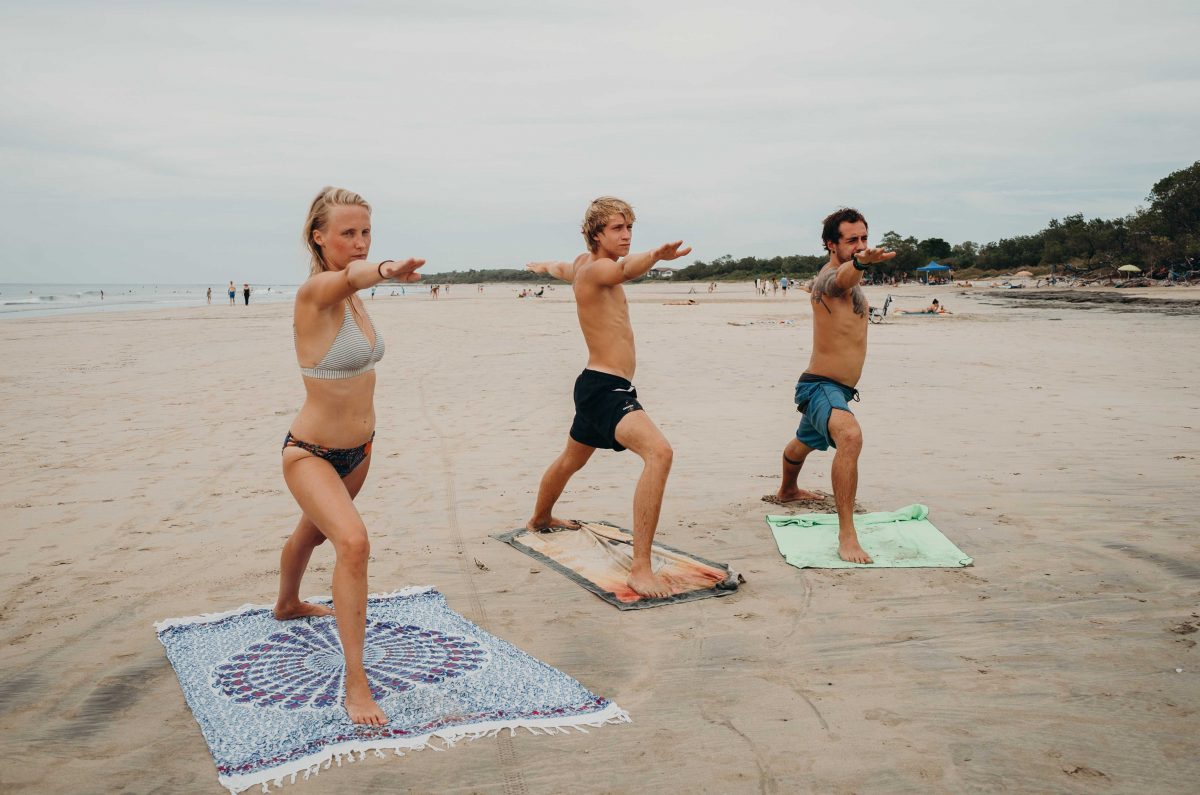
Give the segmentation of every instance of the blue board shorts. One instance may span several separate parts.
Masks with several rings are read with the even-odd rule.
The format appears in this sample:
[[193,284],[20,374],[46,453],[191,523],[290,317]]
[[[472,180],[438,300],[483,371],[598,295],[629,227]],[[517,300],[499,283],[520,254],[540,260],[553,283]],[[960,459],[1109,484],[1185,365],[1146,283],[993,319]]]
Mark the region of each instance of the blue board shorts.
[[798,411],[802,412],[803,416],[796,433],[796,438],[803,444],[815,450],[823,451],[836,446],[827,429],[832,410],[839,409],[851,413],[848,402],[860,400],[858,390],[825,377],[804,373],[796,385],[795,396]]

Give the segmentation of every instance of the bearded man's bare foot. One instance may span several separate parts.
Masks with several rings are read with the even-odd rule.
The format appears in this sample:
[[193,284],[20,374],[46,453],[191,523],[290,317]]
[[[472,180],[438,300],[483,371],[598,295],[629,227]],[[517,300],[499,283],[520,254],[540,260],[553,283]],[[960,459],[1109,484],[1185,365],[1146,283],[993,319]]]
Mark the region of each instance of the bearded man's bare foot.
[[776,496],[777,500],[782,503],[804,500],[813,500],[818,501],[827,499],[826,495],[797,488],[787,488],[781,487]]
[[537,532],[546,530],[552,528],[561,528],[578,529],[582,525],[574,520],[563,520],[552,516],[544,520],[533,518],[527,523],[526,528],[531,531]]
[[305,602],[296,602],[292,603],[277,603],[273,610],[273,616],[280,621],[313,616],[327,616],[335,614],[333,608],[329,606]]
[[379,726],[388,724],[388,718],[372,697],[369,688],[364,678],[362,682],[353,684],[348,679],[346,685],[346,695],[344,707],[351,721],[356,724]]
[[653,573],[649,566],[635,567],[627,579],[627,584],[636,592],[642,596],[650,598],[664,598],[673,595],[670,586],[664,579]]
[[838,553],[840,558],[848,562],[863,564],[873,564],[873,560],[862,548],[856,537],[840,539]]

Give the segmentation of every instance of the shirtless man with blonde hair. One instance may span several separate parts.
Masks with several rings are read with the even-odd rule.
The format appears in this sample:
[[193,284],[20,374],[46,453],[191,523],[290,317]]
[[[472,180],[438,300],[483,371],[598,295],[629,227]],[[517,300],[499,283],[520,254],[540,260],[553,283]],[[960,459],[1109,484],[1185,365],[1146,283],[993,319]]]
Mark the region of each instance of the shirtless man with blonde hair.
[[636,365],[635,344],[623,284],[646,274],[657,262],[674,260],[691,252],[680,240],[647,252],[629,255],[635,213],[625,201],[611,197],[594,199],[585,215],[581,230],[589,250],[571,262],[541,262],[528,264],[529,271],[547,274],[573,284],[579,322],[589,353],[588,364],[576,381],[574,391],[576,413],[565,448],[542,477],[533,514],[526,527],[538,531],[554,526],[578,527],[578,523],[553,517],[553,508],[570,478],[586,464],[596,449],[631,450],[643,459],[644,467],[634,493],[633,553],[628,585],[639,594],[650,598],[670,596],[670,586],[651,569],[651,549],[673,456],[672,447],[638,402],[632,382]]
[[831,257],[812,282],[810,298],[813,310],[813,346],[809,364],[796,386],[795,401],[803,417],[794,437],[783,450],[782,483],[776,496],[780,502],[808,499],[820,499],[820,495],[798,488],[798,477],[804,461],[813,450],[826,450],[832,445],[836,450],[830,474],[839,521],[839,557],[849,562],[867,564],[874,562],[860,545],[853,522],[858,476],[857,462],[862,448],[862,431],[848,404],[860,398],[855,387],[861,377],[866,355],[869,306],[860,284],[863,272],[868,266],[892,259],[897,254],[867,245],[868,227],[865,218],[855,209],[843,208],[829,215],[823,222],[822,241]]

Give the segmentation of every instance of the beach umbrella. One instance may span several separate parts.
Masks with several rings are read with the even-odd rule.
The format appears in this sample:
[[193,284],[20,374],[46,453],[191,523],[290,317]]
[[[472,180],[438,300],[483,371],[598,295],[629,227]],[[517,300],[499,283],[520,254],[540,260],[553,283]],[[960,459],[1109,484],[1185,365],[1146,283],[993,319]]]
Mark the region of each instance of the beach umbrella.
[[1119,266],[1118,270],[1124,272],[1132,273],[1133,272],[1141,272],[1141,270],[1138,266],[1130,264]]
[[1032,277],[1033,273],[1027,270],[1016,272],[1015,277]]

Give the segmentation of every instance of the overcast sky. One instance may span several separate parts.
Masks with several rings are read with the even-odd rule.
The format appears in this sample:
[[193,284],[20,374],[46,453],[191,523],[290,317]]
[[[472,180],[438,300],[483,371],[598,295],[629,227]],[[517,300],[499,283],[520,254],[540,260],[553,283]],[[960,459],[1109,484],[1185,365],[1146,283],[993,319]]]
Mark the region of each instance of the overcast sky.
[[488,0],[405,2],[46,2],[2,2],[0,36],[0,282],[297,283],[308,273],[299,231],[312,196],[325,184],[350,187],[374,204],[374,258],[426,257],[428,271],[519,266],[532,259],[569,258],[583,249],[577,226],[586,203],[602,193],[623,196],[638,210],[634,250],[681,238],[694,246],[693,258],[819,253],[819,220],[841,204],[865,212],[876,240],[885,232],[981,242],[1041,230],[1049,219],[1077,212],[1109,218],[1133,212],[1157,180],[1200,159],[1200,2],[1176,2],[776,2],[548,2]]

